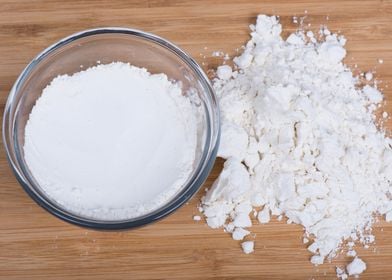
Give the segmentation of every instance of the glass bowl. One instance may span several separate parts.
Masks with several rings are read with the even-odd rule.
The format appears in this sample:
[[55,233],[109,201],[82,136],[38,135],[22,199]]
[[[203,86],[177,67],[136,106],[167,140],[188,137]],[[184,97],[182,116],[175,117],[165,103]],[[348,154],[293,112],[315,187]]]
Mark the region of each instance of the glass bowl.
[[[3,140],[10,165],[14,172],[16,177],[27,193],[41,206],[52,214],[66,221],[78,225],[98,229],[122,229],[131,228],[147,224],[162,218],[173,212],[190,199],[199,189],[204,182],[211,170],[215,160],[219,141],[220,130],[219,121],[219,111],[216,98],[207,76],[196,62],[184,52],[173,44],[155,35],[132,29],[120,28],[100,28],[80,32],[64,39],[46,49],[30,62],[17,79],[9,95],[5,108],[3,120]],[[184,94],[191,92],[195,103],[201,107],[202,121],[198,129],[202,132],[199,140],[200,146],[196,156],[195,168],[182,188],[164,205],[152,212],[139,217],[122,220],[103,220],[86,217],[76,214],[55,202],[43,192],[30,172],[26,164],[23,151],[25,126],[32,108],[44,89],[52,79],[59,75],[75,73],[99,63],[106,64],[114,61],[128,62],[134,66],[143,67],[152,73],[165,73],[169,78],[181,83]]]

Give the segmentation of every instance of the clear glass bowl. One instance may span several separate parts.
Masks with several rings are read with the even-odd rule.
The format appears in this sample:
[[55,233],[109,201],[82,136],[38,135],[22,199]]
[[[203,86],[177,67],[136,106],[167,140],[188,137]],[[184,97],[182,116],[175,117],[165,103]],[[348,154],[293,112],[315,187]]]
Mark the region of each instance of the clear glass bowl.
[[[219,111],[215,95],[207,77],[203,71],[193,59],[173,44],[157,36],[137,30],[120,28],[101,28],[81,32],[70,36],[49,47],[40,54],[25,68],[16,81],[10,93],[6,104],[3,121],[3,140],[9,162],[18,180],[28,194],[40,205],[54,215],[68,222],[82,226],[99,229],[122,229],[131,228],[147,224],[162,218],[173,212],[190,199],[199,189],[204,182],[211,170],[215,160],[219,141],[220,130],[219,121]],[[126,220],[115,221],[99,220],[81,216],[66,209],[47,196],[41,189],[27,167],[24,158],[23,148],[24,142],[24,129],[32,108],[46,86],[55,77],[62,74],[70,74],[80,71],[81,64],[84,69],[100,63],[110,63],[114,61],[128,62],[133,65],[146,68],[152,73],[165,73],[169,78],[181,82],[184,92],[193,92],[203,114],[203,121],[200,128],[201,132],[200,146],[194,170],[181,190],[169,201],[158,209],[143,216]]]

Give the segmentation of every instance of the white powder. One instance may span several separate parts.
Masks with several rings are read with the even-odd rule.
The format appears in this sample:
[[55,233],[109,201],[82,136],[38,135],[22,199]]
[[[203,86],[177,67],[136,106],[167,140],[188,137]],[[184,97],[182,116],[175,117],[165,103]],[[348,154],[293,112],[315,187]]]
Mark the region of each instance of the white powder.
[[344,280],[348,279],[348,276],[344,269],[337,267],[336,268],[336,274],[339,279]]
[[175,194],[184,184],[192,170],[195,159],[197,136],[197,119],[196,112],[188,97],[183,95],[180,85],[169,81],[165,74],[151,74],[145,69],[134,67],[128,64],[118,62],[105,65],[99,65],[74,74],[58,76],[44,89],[42,95],[35,104],[25,129],[25,143],[24,147],[25,159],[31,172],[43,190],[51,198],[71,211],[90,217],[107,220],[118,220],[139,216],[158,208]]
[[270,220],[270,209],[269,211],[268,207],[264,207],[263,210],[262,210],[259,212],[257,217],[259,222],[262,224],[264,223],[268,223]]
[[250,233],[250,232],[240,227],[239,227],[235,228],[235,229],[232,234],[232,238],[235,240],[243,240],[245,236],[249,235]]
[[226,65],[223,65],[218,67],[216,73],[219,78],[220,79],[225,80],[231,78],[232,74],[232,68],[230,66]]
[[392,141],[376,128],[374,113],[377,104],[383,100],[383,96],[377,88],[368,85],[358,89],[359,79],[341,62],[346,54],[344,37],[333,34],[324,26],[319,34],[323,37],[322,41],[310,40],[315,34],[302,31],[294,32],[285,41],[281,36],[282,28],[277,18],[259,15],[256,25],[251,25],[251,40],[247,43],[242,55],[233,59],[236,66],[231,72],[226,66],[218,68],[218,76],[214,81],[214,86],[220,102],[222,121],[222,136],[219,155],[226,159],[222,173],[202,201],[204,214],[208,225],[214,228],[224,226],[237,233],[238,228],[251,227],[252,223],[249,217],[253,212],[252,206],[259,210],[258,219],[261,224],[270,221],[270,215],[281,217],[283,213],[290,222],[304,225],[306,241],[311,240],[309,249],[314,255],[310,260],[315,264],[322,264],[326,257],[333,258],[344,240],[357,241],[366,244],[375,241],[370,232],[375,214],[387,214],[387,219],[391,220]]
[[246,241],[241,244],[243,251],[245,254],[249,254],[253,252],[254,252],[254,242],[252,241]]
[[351,263],[347,265],[346,269],[348,273],[348,275],[358,275],[362,273],[362,272],[366,270],[366,265],[360,258],[356,257]]
[[213,51],[211,54],[212,57],[219,57],[224,55],[225,54],[221,51]]
[[193,220],[196,221],[201,221],[201,216],[197,215],[196,215],[194,217],[193,215]]
[[354,250],[349,250],[346,255],[351,257],[355,257],[357,254],[358,253]]
[[371,72],[366,72],[365,74],[365,78],[367,81],[371,81],[373,78],[373,73]]

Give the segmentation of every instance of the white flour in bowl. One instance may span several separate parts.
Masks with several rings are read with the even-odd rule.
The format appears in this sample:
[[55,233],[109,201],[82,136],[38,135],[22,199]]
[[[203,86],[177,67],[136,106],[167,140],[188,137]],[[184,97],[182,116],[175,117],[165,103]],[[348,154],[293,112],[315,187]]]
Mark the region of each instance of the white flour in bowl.
[[[222,173],[202,201],[202,208],[208,225],[213,228],[224,227],[237,240],[242,239],[251,232],[243,230],[252,226],[252,216],[256,210],[259,223],[268,223],[271,216],[288,218],[287,222],[301,224],[305,230],[305,242],[311,241],[309,248],[313,255],[311,261],[315,264],[322,264],[326,257],[333,258],[344,240],[357,241],[366,244],[375,241],[370,229],[376,214],[386,215],[387,221],[392,215],[391,188],[392,172],[392,141],[376,128],[374,113],[377,106],[384,98],[376,86],[367,85],[361,88],[359,79],[341,62],[346,54],[344,37],[333,34],[323,27],[318,34],[300,31],[292,34],[285,40],[281,36],[282,27],[276,16],[259,15],[256,25],[251,25],[251,39],[246,45],[243,54],[234,59],[235,67],[233,71],[228,65],[218,67],[214,87],[219,98],[222,121],[222,134],[219,155],[226,159]],[[357,274],[364,270],[364,266],[358,267],[355,263],[348,268],[348,273]],[[364,83],[373,78],[367,75]]]
[[165,74],[151,74],[144,69],[118,62],[105,65],[99,65],[69,76],[65,75],[58,76],[47,86],[33,108],[25,129],[24,156],[29,169],[45,193],[51,198],[73,212],[89,217],[106,220],[120,220],[139,216],[156,209],[173,196],[183,185],[193,170],[197,143],[197,113],[189,98],[184,95],[179,84],[169,81]]

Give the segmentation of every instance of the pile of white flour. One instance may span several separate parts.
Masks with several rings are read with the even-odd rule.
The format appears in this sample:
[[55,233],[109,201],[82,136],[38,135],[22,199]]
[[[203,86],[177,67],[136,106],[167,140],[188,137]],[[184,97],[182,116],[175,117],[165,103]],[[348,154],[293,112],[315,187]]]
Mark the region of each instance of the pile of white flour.
[[[344,37],[333,34],[326,28],[322,28],[319,34],[301,31],[291,34],[285,41],[281,36],[282,27],[277,18],[259,15],[256,25],[251,25],[251,40],[247,43],[243,53],[234,59],[235,68],[225,65],[218,67],[214,87],[219,98],[222,118],[222,135],[219,156],[226,159],[223,170],[217,180],[202,200],[202,210],[210,227],[215,228],[223,227],[237,240],[241,240],[250,233],[246,228],[253,226],[251,216],[256,215],[259,223],[269,223],[271,216],[288,218],[287,222],[301,224],[305,230],[304,244],[309,242],[309,250],[314,254],[310,262],[321,265],[327,257],[333,258],[344,240],[353,245],[356,241],[366,244],[375,241],[370,229],[376,214],[386,215],[387,221],[392,219],[391,185],[392,175],[392,141],[376,128],[374,112],[384,97],[375,86],[367,85],[359,88],[360,81],[342,61],[346,54]],[[359,273],[367,267],[357,258],[348,269],[349,274]],[[343,278],[348,275],[342,270],[339,276]],[[356,255],[352,249],[350,255]]]
[[181,188],[193,169],[197,143],[197,111],[188,97],[184,96],[180,84],[169,81],[165,74],[151,74],[145,69],[138,68],[125,63],[118,62],[105,65],[99,65],[69,76],[63,75],[56,77],[45,89],[33,108],[26,126],[24,152],[27,165],[36,180],[49,197],[73,212],[86,216],[104,220],[121,220],[143,215],[159,207],[168,200]]

